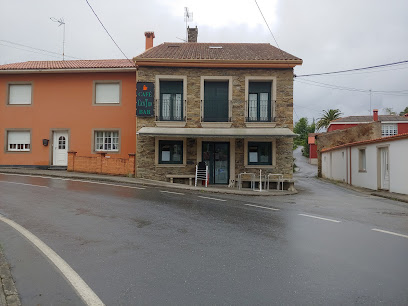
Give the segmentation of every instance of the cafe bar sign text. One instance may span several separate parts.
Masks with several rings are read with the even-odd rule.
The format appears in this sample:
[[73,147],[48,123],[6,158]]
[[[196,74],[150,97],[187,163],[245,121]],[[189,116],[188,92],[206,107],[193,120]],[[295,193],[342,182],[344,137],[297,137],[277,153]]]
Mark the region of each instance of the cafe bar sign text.
[[136,116],[141,117],[150,117],[154,116],[154,83],[150,82],[137,82],[136,87],[137,100],[136,109]]

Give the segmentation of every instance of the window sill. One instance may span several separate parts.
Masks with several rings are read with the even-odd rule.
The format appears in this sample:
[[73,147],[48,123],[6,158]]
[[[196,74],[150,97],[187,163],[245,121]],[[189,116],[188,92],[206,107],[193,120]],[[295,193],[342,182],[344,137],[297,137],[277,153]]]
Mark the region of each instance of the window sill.
[[31,153],[31,150],[23,150],[25,151],[21,150],[20,151],[18,150],[14,150],[16,151],[12,150],[8,150],[4,152],[7,153]]
[[367,171],[365,170],[359,170],[359,173],[367,173]]
[[204,128],[230,128],[232,126],[232,122],[201,122],[201,126]]
[[175,167],[181,168],[182,167],[186,167],[186,164],[157,164],[154,166],[159,167],[168,167],[166,168],[170,167],[174,168]]
[[248,128],[272,128],[276,127],[276,123],[274,122],[245,122],[245,126]]
[[185,127],[186,125],[186,121],[155,121],[156,126],[159,127]]
[[261,168],[261,169],[263,168],[268,169],[276,167],[273,165],[245,165],[245,168],[259,168],[257,169]]

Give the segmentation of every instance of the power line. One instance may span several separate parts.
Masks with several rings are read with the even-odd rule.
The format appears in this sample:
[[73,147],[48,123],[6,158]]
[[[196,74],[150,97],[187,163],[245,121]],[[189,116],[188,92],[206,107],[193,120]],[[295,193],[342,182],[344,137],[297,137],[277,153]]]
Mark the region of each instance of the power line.
[[384,64],[378,65],[365,67],[352,69],[338,71],[319,73],[310,74],[300,75],[294,76],[296,77],[308,77],[312,76],[325,75],[342,73],[346,72],[359,71],[363,70],[379,68],[384,67],[391,66],[408,63],[408,59],[403,61],[386,64]]
[[[60,53],[55,52],[43,49],[37,48],[22,44],[0,39],[0,42],[2,42],[10,44],[27,48],[35,50],[52,54],[61,55]],[[20,48],[15,47],[2,44],[4,46],[17,49],[40,54],[42,53],[31,51],[32,50],[27,50]],[[81,59],[79,58],[65,55],[65,57],[67,57],[75,59]],[[52,56],[51,54],[50,56]]]
[[135,63],[128,58],[116,42],[104,25],[92,7],[88,1],[89,0],[85,0],[98,20],[100,24],[101,24],[104,29],[116,46],[128,61],[132,63],[132,65],[135,65]]
[[[265,23],[276,44],[281,53],[282,56],[285,61],[285,56],[276,39],[268,24],[260,7],[257,2],[257,0],[254,0]],[[289,62],[288,64],[287,62],[288,68],[290,68]]]
[[[356,88],[340,86],[332,84],[325,83],[309,80],[301,80],[295,79],[296,82],[309,85],[326,88],[331,89],[343,90],[357,92],[368,93],[371,91],[369,90]],[[402,96],[407,96],[408,94],[408,90],[390,91],[375,90],[371,90],[372,93],[383,94],[383,95]]]

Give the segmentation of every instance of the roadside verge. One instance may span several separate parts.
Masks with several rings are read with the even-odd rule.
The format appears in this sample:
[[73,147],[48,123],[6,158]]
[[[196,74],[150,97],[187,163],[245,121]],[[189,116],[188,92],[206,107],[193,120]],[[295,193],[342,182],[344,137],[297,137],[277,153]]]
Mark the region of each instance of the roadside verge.
[[10,267],[6,260],[5,255],[4,257],[3,251],[0,244],[0,306],[17,306],[21,305],[21,304],[15,284],[11,274]]

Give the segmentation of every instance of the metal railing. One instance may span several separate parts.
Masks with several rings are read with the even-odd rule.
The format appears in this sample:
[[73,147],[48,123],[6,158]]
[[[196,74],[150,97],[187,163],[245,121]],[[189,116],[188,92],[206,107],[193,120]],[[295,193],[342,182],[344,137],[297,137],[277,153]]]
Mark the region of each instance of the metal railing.
[[[220,100],[201,100],[201,122],[232,122],[232,118],[230,117],[232,104],[232,101]],[[226,116],[220,114],[227,112]],[[225,103],[229,103],[226,106]]]

